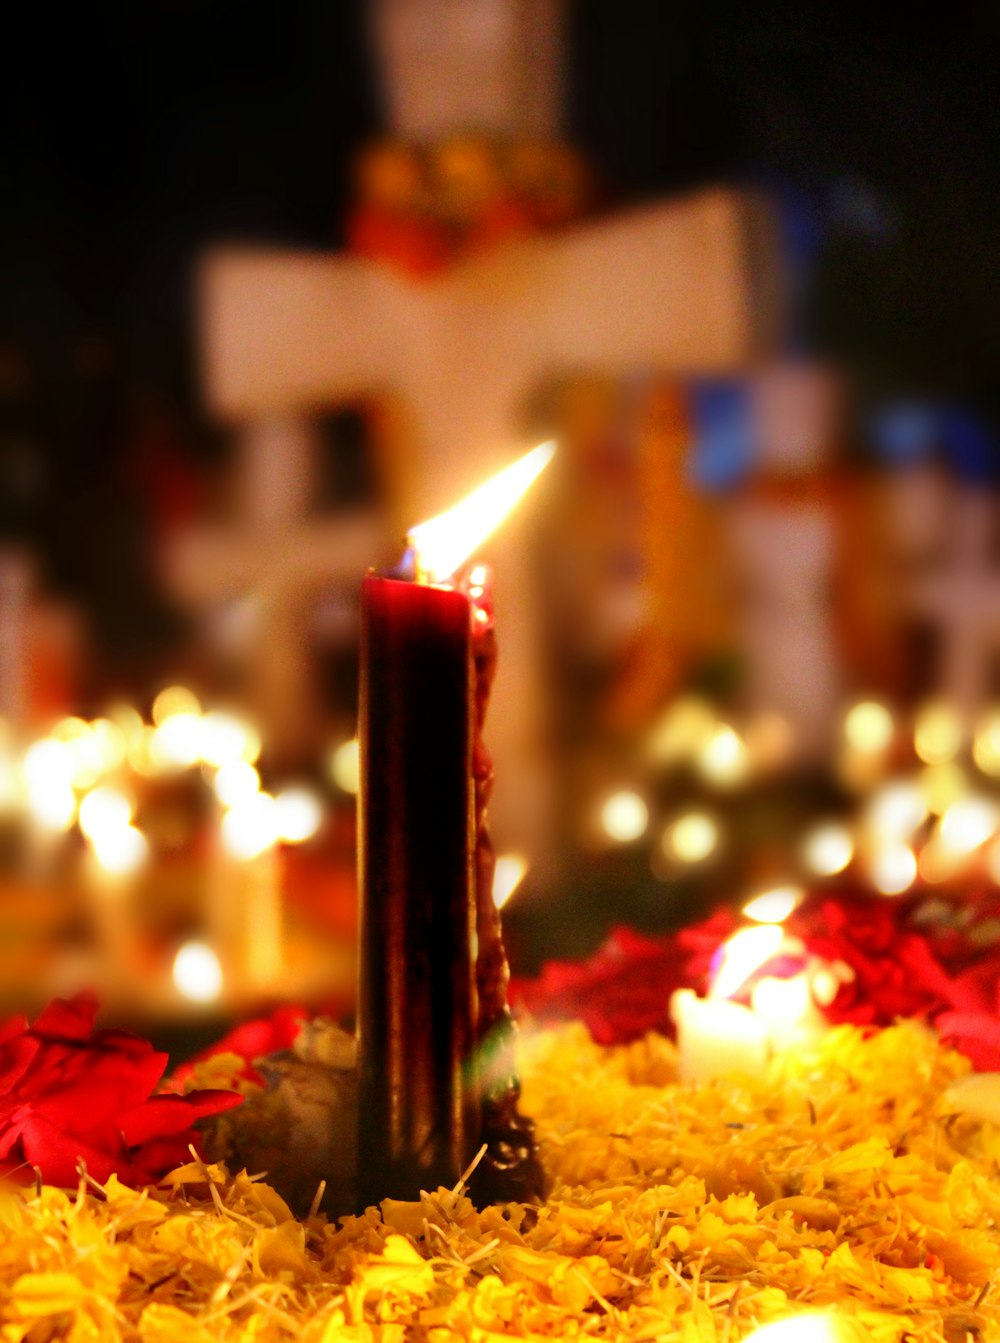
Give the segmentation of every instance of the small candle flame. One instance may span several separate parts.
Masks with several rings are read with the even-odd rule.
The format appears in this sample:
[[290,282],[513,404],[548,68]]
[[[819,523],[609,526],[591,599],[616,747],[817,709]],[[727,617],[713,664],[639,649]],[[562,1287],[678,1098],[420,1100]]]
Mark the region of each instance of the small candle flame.
[[480,486],[458,504],[445,512],[412,528],[406,540],[415,553],[417,570],[420,577],[431,583],[445,583],[502,522],[552,459],[556,444],[547,441],[526,454]]
[[727,998],[735,994],[750,977],[779,951],[784,937],[780,924],[770,923],[741,929],[723,945],[721,964],[710,989],[710,998]]
[[804,893],[801,888],[794,886],[782,886],[763,892],[752,899],[744,906],[743,915],[759,923],[770,924],[780,924],[796,909],[804,897]]
[[528,865],[524,858],[516,854],[500,855],[496,860],[493,885],[493,897],[496,908],[500,909],[506,904],[527,873]]

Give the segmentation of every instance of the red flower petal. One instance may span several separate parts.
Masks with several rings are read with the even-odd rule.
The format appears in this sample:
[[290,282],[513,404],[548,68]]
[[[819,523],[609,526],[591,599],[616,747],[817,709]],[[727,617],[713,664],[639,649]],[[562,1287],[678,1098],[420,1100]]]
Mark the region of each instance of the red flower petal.
[[0,1048],[16,1037],[23,1034],[27,1029],[27,1018],[18,1014],[0,1026]]
[[118,1173],[120,1177],[127,1180],[131,1164],[119,1137],[117,1145],[96,1145],[95,1136],[83,1137],[77,1134],[68,1134],[41,1116],[31,1115],[22,1130],[20,1146],[26,1161],[39,1167],[47,1183],[63,1187],[75,1187],[79,1178],[79,1162],[85,1162],[88,1172],[97,1180],[103,1182],[113,1173]]
[[117,1122],[122,1112],[130,1110],[150,1095],[163,1072],[166,1057],[151,1050],[145,1057],[130,1057],[87,1046],[78,1048],[72,1054],[59,1059],[57,1066],[47,1065],[43,1052],[31,1074],[24,1079],[24,1086],[35,1107],[53,1122],[70,1131],[77,1131],[82,1127],[91,1128],[105,1122]]
[[192,1127],[198,1119],[223,1112],[242,1103],[244,1097],[238,1093],[222,1090],[201,1090],[182,1095],[169,1094],[151,1097],[140,1106],[120,1116],[120,1128],[128,1145],[133,1148],[154,1138],[163,1137]]
[[77,994],[71,999],[54,999],[37,1018],[31,1029],[34,1034],[41,1037],[64,1040],[85,1040],[91,1035],[98,1010],[98,999],[92,991],[87,990]]
[[971,1013],[949,1012],[941,1015],[935,1023],[943,1040],[969,1057],[978,1071],[1000,1071],[1000,1021],[994,1016],[984,1013]]
[[183,1085],[193,1074],[195,1065],[209,1058],[224,1053],[233,1053],[245,1060],[246,1066],[239,1075],[258,1084],[262,1080],[251,1065],[257,1059],[292,1047],[299,1033],[302,1024],[309,1016],[307,1009],[298,1005],[278,1007],[269,1017],[255,1019],[239,1024],[211,1046],[173,1070],[171,1082]]
[[20,1035],[10,1039],[0,1050],[0,1097],[10,1095],[16,1086],[18,1087],[31,1065],[41,1046],[38,1041],[27,1035]]
[[91,994],[51,1004],[30,1029],[5,1028],[6,1040],[0,1046],[0,1158],[8,1171],[30,1163],[38,1166],[49,1183],[75,1185],[79,1160],[84,1160],[90,1173],[101,1182],[115,1171],[123,1181],[140,1184],[155,1180],[173,1165],[185,1159],[199,1119],[242,1103],[240,1094],[221,1091],[194,1092],[187,1096],[150,1096],[163,1074],[167,1058],[142,1039],[119,1031],[91,1032],[98,1004]]

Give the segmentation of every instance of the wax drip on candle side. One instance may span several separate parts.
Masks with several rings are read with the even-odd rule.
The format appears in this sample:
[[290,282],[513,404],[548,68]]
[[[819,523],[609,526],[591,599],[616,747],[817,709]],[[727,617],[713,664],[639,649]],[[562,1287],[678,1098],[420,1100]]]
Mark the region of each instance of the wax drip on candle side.
[[516,1064],[516,1025],[508,1005],[509,965],[503,940],[501,918],[493,897],[495,854],[488,826],[488,805],[493,785],[493,763],[482,734],[498,657],[493,622],[491,573],[484,565],[475,565],[462,584],[472,607],[475,731],[473,765],[475,792],[475,887],[476,891],[478,1022],[477,1036],[481,1083],[482,1140],[488,1149],[470,1179],[470,1193],[477,1204],[511,1200],[526,1202],[543,1197],[546,1179],[538,1156],[534,1122],[519,1111],[521,1086]]

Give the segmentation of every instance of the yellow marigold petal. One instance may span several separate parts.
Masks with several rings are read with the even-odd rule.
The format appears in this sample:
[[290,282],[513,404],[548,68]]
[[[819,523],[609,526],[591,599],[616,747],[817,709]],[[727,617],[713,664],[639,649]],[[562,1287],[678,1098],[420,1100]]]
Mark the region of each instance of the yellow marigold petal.
[[200,1324],[187,1312],[169,1305],[154,1303],[144,1309],[139,1320],[139,1332],[142,1343],[217,1343],[219,1336]]
[[65,1272],[36,1272],[22,1274],[13,1284],[10,1305],[13,1314],[21,1318],[32,1318],[69,1312],[81,1307],[86,1295],[85,1289],[77,1277]]

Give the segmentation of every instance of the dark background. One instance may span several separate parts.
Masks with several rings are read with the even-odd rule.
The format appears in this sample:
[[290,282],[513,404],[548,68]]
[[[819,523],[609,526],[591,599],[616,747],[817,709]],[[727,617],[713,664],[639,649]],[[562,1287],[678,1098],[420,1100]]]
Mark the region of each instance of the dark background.
[[[380,93],[359,0],[141,0],[95,5],[23,4],[6,20],[0,151],[0,536],[28,536],[42,551],[50,585],[82,602],[110,654],[168,645],[177,617],[157,599],[142,551],[151,489],[169,465],[183,486],[183,466],[217,459],[226,441],[199,413],[191,303],[193,266],[202,247],[216,240],[251,239],[324,247],[340,242],[352,155],[381,125]],[[567,127],[602,175],[610,199],[627,202],[717,180],[769,188],[784,205],[787,247],[803,281],[795,341],[837,353],[873,387],[953,392],[994,408],[1000,300],[996,247],[998,108],[994,82],[1000,7],[987,3],[950,6],[672,3],[661,0],[571,0]]]

